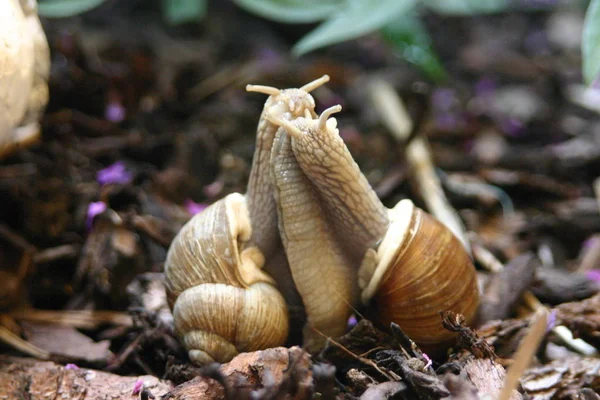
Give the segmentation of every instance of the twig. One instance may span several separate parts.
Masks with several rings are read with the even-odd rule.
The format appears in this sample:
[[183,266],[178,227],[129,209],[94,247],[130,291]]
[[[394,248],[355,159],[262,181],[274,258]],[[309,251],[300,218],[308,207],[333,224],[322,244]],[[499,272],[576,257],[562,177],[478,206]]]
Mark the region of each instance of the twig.
[[[412,173],[418,185],[418,189],[429,211],[452,231],[463,244],[469,252],[470,246],[466,236],[465,229],[458,215],[447,199],[433,163],[428,141],[424,136],[416,136],[406,147],[406,157]],[[414,125],[401,99],[390,85],[380,80],[375,80],[368,85],[372,100],[383,121],[397,141],[405,143],[409,138]]]
[[594,192],[598,205],[599,211],[600,209],[600,177],[598,177],[594,180],[593,184]]
[[79,251],[79,247],[75,245],[71,244],[66,244],[41,250],[33,254],[32,258],[34,264],[39,264],[59,260],[59,259],[75,257]]
[[79,310],[63,310],[59,311],[45,310],[25,309],[21,310],[12,311],[9,315],[15,319],[28,321],[70,326],[70,327],[86,329],[93,329],[102,324],[111,324],[129,326],[133,326],[133,320],[128,314],[119,312],[111,311]]
[[[573,350],[578,352],[583,355],[592,355],[598,353],[595,348],[580,338],[574,339],[571,331],[565,326],[560,325],[551,327],[551,331],[560,338],[565,345]],[[474,238],[473,253],[475,260],[492,272],[496,273],[502,270],[504,266],[492,253],[479,243],[474,234],[469,237]],[[549,311],[537,298],[532,292],[526,291],[522,297],[523,301],[532,311],[536,312],[543,309],[547,312]]]
[[474,259],[484,268],[493,273],[497,273],[503,270],[504,268],[503,264],[495,257],[493,253],[486,248],[482,243],[478,235],[474,232],[469,232],[468,237],[471,243],[472,251]]
[[510,399],[512,393],[518,386],[521,377],[530,363],[532,358],[536,351],[541,341],[545,335],[547,324],[548,311],[542,307],[537,310],[534,315],[528,332],[522,341],[514,357],[513,362],[508,369],[504,382],[503,387],[499,395],[497,400],[506,400]]
[[50,353],[32,344],[21,338],[17,335],[5,327],[0,324],[0,341],[1,341],[18,350],[22,352],[38,359],[46,360],[50,358]]
[[[594,356],[597,352],[596,348],[579,338],[574,338],[573,334],[570,329],[563,325],[560,325],[552,327],[552,332],[559,337],[566,346],[579,353],[586,356]],[[546,309],[540,301],[530,292],[526,292],[523,297],[528,307],[535,311],[542,309]]]
[[382,375],[391,381],[397,381],[401,379],[399,377],[391,371],[387,372],[381,369],[376,363],[369,359],[360,356],[355,354],[341,344],[337,342],[332,338],[328,338],[328,341],[339,348],[347,354],[353,358],[361,362],[362,363],[370,366],[376,370]]

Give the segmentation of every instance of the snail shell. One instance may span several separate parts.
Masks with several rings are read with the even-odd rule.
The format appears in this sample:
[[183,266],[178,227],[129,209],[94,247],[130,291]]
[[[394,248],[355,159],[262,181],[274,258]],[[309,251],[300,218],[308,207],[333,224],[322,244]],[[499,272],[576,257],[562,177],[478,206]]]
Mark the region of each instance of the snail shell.
[[37,14],[37,5],[35,1],[3,0],[0,4],[0,98],[3,102],[3,106],[0,110],[0,157],[7,155],[21,146],[31,143],[38,138],[40,129],[38,121],[45,108],[48,101],[48,86],[47,82],[50,69],[50,52],[46,37]]
[[285,301],[275,286],[273,279],[263,271],[264,257],[257,247],[244,248],[252,233],[248,211],[243,195],[234,193],[213,204],[187,222],[174,239],[169,249],[165,264],[166,287],[169,304],[173,311],[176,333],[188,351],[190,359],[197,364],[228,361],[240,352],[251,351],[278,346],[284,343],[288,333],[288,315]]
[[393,322],[397,323],[411,339],[426,351],[434,352],[450,343],[455,334],[442,328],[439,312],[449,310],[464,315],[468,324],[474,319],[479,302],[479,295],[475,268],[465,248],[455,235],[442,223],[416,206],[408,199],[399,202],[389,213],[391,224],[377,251],[368,252],[359,271],[359,285],[363,289],[361,295],[363,303],[370,305],[370,314],[375,316],[374,320],[387,327]]

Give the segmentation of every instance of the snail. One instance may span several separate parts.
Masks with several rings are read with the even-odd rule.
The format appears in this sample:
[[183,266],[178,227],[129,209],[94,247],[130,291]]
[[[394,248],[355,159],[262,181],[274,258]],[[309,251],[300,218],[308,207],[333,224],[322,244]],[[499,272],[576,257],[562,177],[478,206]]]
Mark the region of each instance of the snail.
[[[230,194],[191,219],[178,234],[169,249],[165,265],[166,286],[175,321],[175,328],[195,363],[226,362],[238,352],[276,346],[284,343],[299,315],[290,311],[299,307],[304,311],[302,335],[304,347],[313,353],[323,347],[327,337],[336,337],[344,333],[348,318],[355,308],[365,308],[384,327],[395,321],[418,344],[429,350],[446,344],[454,335],[443,329],[438,311],[451,310],[472,319],[479,304],[475,269],[463,244],[442,224],[405,198],[390,210],[383,205],[360,170],[340,136],[333,114],[341,111],[341,106],[332,106],[317,116],[311,91],[329,80],[325,76],[298,89],[281,89],[249,85],[246,90],[269,94],[258,124],[256,148],[246,195]],[[207,288],[211,294],[200,294]]]
[[292,280],[277,228],[276,206],[272,190],[270,160],[275,133],[279,128],[266,119],[267,114],[286,119],[293,119],[307,112],[314,116],[315,101],[309,93],[330,79],[327,75],[297,89],[280,89],[250,84],[246,90],[269,94],[258,124],[255,152],[246,194],[233,193],[209,206],[203,212],[192,217],[178,233],[169,248],[165,262],[165,283],[169,305],[173,312],[175,331],[188,351],[189,359],[198,364],[228,361],[239,352],[249,351],[278,346],[284,343],[290,330],[289,315],[295,320],[302,320],[304,306]]
[[[380,326],[388,327],[394,321],[423,349],[435,353],[455,336],[442,327],[439,311],[450,310],[464,315],[467,321],[473,321],[479,302],[476,271],[464,246],[447,227],[405,198],[391,209],[386,209],[369,184],[341,138],[334,118],[328,119],[331,114],[341,111],[341,106],[334,106],[324,111],[317,120],[308,115],[290,121],[268,116],[273,124],[280,125],[291,138],[290,146],[296,161],[310,185],[323,210],[322,220],[327,222],[335,234],[331,243],[320,239],[318,247],[341,249],[346,258],[347,277],[354,279],[354,271],[357,271],[361,303],[368,308],[369,314]],[[304,264],[322,265],[319,252],[311,251],[298,256],[292,248],[286,248],[291,270],[295,270],[292,259],[301,258]],[[280,215],[283,237],[288,235],[285,215]],[[353,306],[356,301],[345,298]]]
[[37,14],[37,2],[33,0],[5,0],[0,3],[0,58],[0,98],[4,100],[4,105],[0,111],[0,157],[6,156],[19,147],[33,142],[39,135],[40,130],[38,121],[45,109],[49,96],[48,79],[50,71],[50,49],[40,21]]

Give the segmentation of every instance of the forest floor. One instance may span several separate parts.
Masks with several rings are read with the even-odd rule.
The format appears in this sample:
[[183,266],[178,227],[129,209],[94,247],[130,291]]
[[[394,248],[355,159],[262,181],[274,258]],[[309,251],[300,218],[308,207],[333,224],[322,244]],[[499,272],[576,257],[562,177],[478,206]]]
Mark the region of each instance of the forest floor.
[[[271,23],[245,13],[231,5],[224,5],[199,25],[168,29],[154,13],[135,13],[123,6],[64,21],[43,21],[52,51],[49,105],[42,121],[42,140],[3,159],[0,168],[0,313],[0,337],[23,339],[17,346],[0,342],[0,398],[50,398],[62,392],[72,397],[171,398],[282,398],[379,398],[472,399],[495,394],[505,382],[505,372],[542,310],[546,310],[540,345],[530,366],[520,375],[519,398],[552,399],[599,399],[600,389],[600,148],[600,91],[582,86],[580,45],[583,14],[557,8],[474,17],[426,16],[425,21],[449,78],[434,84],[419,69],[401,59],[379,36],[371,35],[295,59],[289,56],[290,46],[312,27]],[[191,366],[174,333],[162,281],[163,262],[173,237],[191,216],[232,192],[244,193],[254,150],[256,127],[266,96],[244,91],[246,83],[296,88],[327,73],[332,80],[314,92],[318,111],[339,103],[344,109],[336,116],[342,137],[379,197],[388,207],[407,197],[427,211],[418,180],[405,156],[408,145],[392,135],[368,89],[374,77],[387,82],[404,101],[418,136],[425,137],[445,195],[463,222],[481,282],[482,296],[479,325],[468,327],[450,315],[446,324],[461,333],[451,355],[430,365],[399,331],[378,330],[362,319],[321,353],[311,357],[297,346],[241,355],[228,364],[201,369]]]

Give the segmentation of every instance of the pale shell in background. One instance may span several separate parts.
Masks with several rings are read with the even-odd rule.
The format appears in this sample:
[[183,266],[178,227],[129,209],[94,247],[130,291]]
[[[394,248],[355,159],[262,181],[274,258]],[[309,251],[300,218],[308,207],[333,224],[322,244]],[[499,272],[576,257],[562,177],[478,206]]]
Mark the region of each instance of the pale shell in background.
[[37,14],[37,3],[33,1],[3,0],[0,5],[0,158],[7,155],[19,147],[35,141],[39,135],[39,126],[38,122],[48,102],[48,88],[47,83],[50,66],[50,54],[47,40]]

